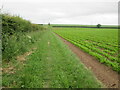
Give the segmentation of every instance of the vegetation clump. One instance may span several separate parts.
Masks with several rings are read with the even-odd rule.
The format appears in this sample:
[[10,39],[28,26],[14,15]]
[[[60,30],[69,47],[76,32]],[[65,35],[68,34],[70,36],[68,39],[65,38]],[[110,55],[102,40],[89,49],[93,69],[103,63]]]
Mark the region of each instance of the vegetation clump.
[[10,60],[15,56],[23,53],[26,52],[28,45],[31,45],[29,44],[34,43],[34,40],[28,37],[27,34],[28,32],[39,31],[37,30],[42,30],[44,29],[43,26],[35,24],[33,24],[29,21],[28,20],[24,20],[24,19],[18,16],[14,16],[7,14],[0,14],[0,15],[2,18],[2,56],[3,60],[7,60],[8,61]]
[[101,26],[101,24],[99,24],[98,23],[97,28],[100,28]]

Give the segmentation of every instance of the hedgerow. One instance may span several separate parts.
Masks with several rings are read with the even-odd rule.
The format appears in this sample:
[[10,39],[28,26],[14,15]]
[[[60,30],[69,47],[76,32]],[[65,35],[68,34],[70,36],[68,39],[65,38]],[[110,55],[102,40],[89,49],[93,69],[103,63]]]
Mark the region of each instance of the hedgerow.
[[30,32],[41,30],[45,29],[44,28],[43,26],[35,24],[33,24],[29,21],[22,18],[18,16],[13,16],[9,14],[0,14],[0,15],[2,18],[2,56],[3,60],[7,60],[8,61],[12,60],[13,57],[14,59],[14,57],[27,51],[29,49],[27,48],[30,44],[35,43],[30,41],[35,41],[31,39],[33,38],[29,38],[31,37],[27,35],[29,31]]

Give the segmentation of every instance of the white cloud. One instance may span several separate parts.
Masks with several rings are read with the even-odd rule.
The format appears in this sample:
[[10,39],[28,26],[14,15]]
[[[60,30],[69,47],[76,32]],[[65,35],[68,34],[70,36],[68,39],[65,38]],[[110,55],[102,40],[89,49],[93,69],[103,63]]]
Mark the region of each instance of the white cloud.
[[98,23],[106,25],[107,23],[108,25],[108,21],[110,25],[116,25],[118,22],[118,17],[116,17],[116,14],[94,14],[96,15],[82,16],[71,18],[66,18],[68,19],[64,18],[58,19],[52,21],[52,23],[56,24],[54,23],[59,22],[58,24],[69,24],[67,23],[72,24],[84,24],[97,25]]
[[4,9],[5,12],[9,12],[10,13],[19,15],[26,19],[27,19],[33,22],[34,23],[46,23],[50,22],[55,23],[73,23],[80,24],[94,24],[98,23],[105,24],[117,24],[118,15],[118,0],[104,0],[106,1],[100,0],[80,0],[5,0],[7,1],[3,1]]

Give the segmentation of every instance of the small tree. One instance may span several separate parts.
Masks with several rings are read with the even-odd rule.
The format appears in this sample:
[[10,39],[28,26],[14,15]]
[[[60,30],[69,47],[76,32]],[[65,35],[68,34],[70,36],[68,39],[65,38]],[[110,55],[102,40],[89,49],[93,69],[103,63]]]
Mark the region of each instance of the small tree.
[[50,23],[47,24],[50,26]]
[[101,26],[101,24],[99,24],[98,23],[97,28],[100,28]]

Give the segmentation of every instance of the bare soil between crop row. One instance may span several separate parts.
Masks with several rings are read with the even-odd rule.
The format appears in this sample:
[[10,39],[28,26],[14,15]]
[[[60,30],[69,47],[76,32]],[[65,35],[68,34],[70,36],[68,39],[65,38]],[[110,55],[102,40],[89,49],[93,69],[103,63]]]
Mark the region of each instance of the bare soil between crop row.
[[71,50],[78,56],[81,61],[87,68],[91,70],[98,80],[102,82],[105,86],[105,87],[110,88],[118,88],[120,86],[119,84],[119,80],[118,76],[119,78],[120,76],[117,72],[113,71],[110,67],[108,67],[103,64],[102,64],[92,56],[86,53],[79,48],[74,45],[68,41],[64,39],[60,36],[57,34],[56,35],[67,45],[68,45]]

